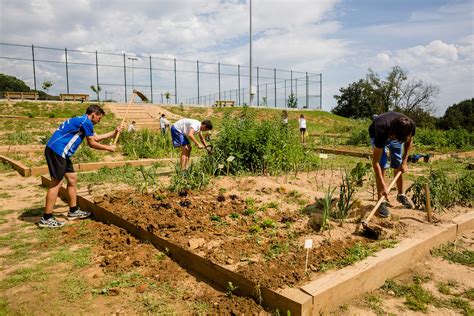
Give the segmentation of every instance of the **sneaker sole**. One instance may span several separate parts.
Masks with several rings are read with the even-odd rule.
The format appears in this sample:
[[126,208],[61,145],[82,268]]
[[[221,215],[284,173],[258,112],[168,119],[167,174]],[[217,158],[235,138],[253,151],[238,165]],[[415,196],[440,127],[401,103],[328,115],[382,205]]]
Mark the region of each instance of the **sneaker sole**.
[[92,216],[90,215],[86,216],[78,217],[67,217],[68,221],[72,221],[82,219],[90,218]]
[[62,224],[61,226],[51,226],[43,224],[38,224],[39,227],[44,228],[60,228],[64,226],[66,224]]
[[384,215],[385,214],[381,214],[377,212],[377,215],[382,218],[386,218],[390,217],[390,214]]

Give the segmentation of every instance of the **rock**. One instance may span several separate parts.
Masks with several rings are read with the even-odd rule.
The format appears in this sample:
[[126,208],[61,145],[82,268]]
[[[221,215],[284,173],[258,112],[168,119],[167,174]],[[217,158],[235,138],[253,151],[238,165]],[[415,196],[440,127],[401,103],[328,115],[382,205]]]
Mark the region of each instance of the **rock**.
[[188,241],[188,244],[191,250],[196,249],[204,245],[205,243],[205,242],[204,238],[193,238]]
[[218,195],[217,197],[217,201],[220,202],[225,202],[225,198],[224,195]]

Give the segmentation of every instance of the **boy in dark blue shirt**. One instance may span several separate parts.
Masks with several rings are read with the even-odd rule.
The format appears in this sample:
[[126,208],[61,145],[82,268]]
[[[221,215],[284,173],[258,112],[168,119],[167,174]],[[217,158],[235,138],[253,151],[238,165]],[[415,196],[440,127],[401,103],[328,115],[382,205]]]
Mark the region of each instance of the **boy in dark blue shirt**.
[[[387,155],[385,151],[386,146],[390,152],[390,167],[403,173],[408,170],[407,164],[408,154],[411,148],[416,129],[415,123],[409,117],[397,112],[387,112],[375,117],[369,128],[369,132],[373,148],[372,164],[376,177],[377,190],[379,199],[384,195],[388,201],[388,194],[386,185],[384,180],[385,170],[389,167]],[[412,208],[412,205],[404,194],[403,185],[403,174],[397,180],[397,188],[398,192],[397,199],[405,208]],[[388,209],[388,204],[385,202],[380,205],[377,214],[381,217],[387,217],[391,214]]]
[[80,210],[77,206],[77,175],[74,171],[70,157],[75,153],[82,141],[86,138],[88,145],[92,148],[100,150],[107,150],[112,152],[116,150],[116,145],[106,145],[99,143],[102,140],[113,137],[123,128],[117,127],[114,131],[100,135],[94,135],[94,125],[100,122],[105,113],[98,105],[90,105],[87,109],[85,114],[81,116],[72,118],[62,123],[49,140],[45,149],[45,156],[51,178],[51,183],[47,193],[44,213],[38,224],[41,227],[55,228],[64,226],[64,222],[58,221],[52,216],[54,205],[61,187],[63,176],[67,181],[67,189],[70,209],[67,216],[69,220],[81,219],[89,217],[91,213]]

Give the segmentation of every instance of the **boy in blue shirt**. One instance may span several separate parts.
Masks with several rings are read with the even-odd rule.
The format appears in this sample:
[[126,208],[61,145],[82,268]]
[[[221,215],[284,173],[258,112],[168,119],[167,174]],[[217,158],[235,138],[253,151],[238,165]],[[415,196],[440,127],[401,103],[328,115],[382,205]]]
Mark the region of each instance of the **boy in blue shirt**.
[[105,113],[98,105],[90,105],[87,109],[84,115],[72,118],[62,123],[49,140],[45,149],[45,156],[51,178],[51,183],[47,193],[44,213],[38,224],[41,227],[55,228],[62,227],[65,223],[55,219],[52,213],[62,182],[64,176],[67,181],[67,189],[70,209],[68,213],[68,220],[82,219],[89,217],[91,213],[80,210],[77,205],[77,175],[74,171],[70,158],[76,151],[85,137],[90,148],[115,152],[116,145],[105,145],[98,142],[105,139],[114,137],[123,127],[118,127],[113,131],[105,134],[99,135],[94,134],[94,125],[100,122]]

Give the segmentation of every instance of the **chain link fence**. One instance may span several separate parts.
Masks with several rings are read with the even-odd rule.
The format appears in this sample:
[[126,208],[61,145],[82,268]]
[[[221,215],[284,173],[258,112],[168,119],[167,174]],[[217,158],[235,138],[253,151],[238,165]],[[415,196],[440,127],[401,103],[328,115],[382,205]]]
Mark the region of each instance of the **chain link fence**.
[[[225,100],[234,101],[236,105],[252,104],[256,106],[285,108],[290,103],[299,108],[322,108],[322,74],[260,67],[252,67],[253,86],[251,103],[248,84],[250,73],[249,66],[186,60],[162,57],[156,53],[151,55],[123,53],[112,53],[74,49],[63,49],[30,45],[23,45],[0,43],[0,72],[22,79],[35,90],[39,90],[44,81],[50,81],[53,85],[49,91],[50,94],[71,93],[91,94],[95,99],[105,101],[110,100],[125,102],[135,88],[147,96],[151,103],[178,104],[214,105],[217,100]],[[99,93],[93,92],[91,86],[102,88]]]

